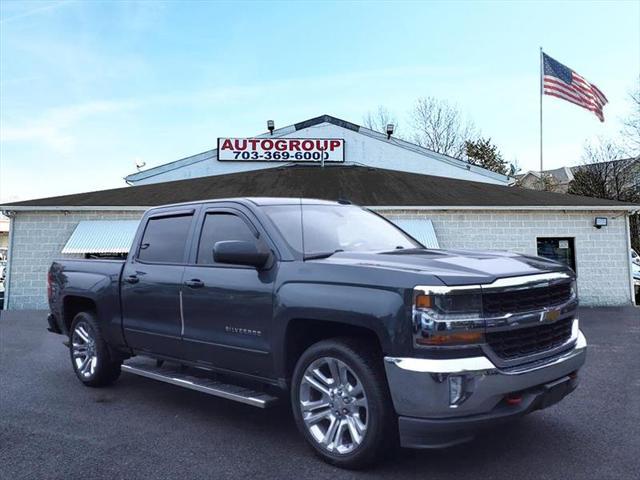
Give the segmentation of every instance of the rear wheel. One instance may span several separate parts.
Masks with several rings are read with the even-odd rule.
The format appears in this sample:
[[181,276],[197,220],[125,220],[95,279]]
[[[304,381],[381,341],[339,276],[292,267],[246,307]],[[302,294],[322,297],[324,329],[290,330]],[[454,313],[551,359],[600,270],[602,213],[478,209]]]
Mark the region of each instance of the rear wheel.
[[81,382],[85,385],[95,387],[104,386],[112,383],[119,377],[121,362],[112,360],[108,347],[100,332],[95,316],[89,312],[80,312],[75,316],[71,326],[69,347],[73,369]]
[[294,416],[297,426],[316,453],[329,463],[346,468],[363,468],[378,459],[385,448],[394,444],[396,436],[395,415],[389,395],[380,355],[373,352],[369,345],[350,338],[321,341],[303,353],[295,369],[292,384],[292,400]]

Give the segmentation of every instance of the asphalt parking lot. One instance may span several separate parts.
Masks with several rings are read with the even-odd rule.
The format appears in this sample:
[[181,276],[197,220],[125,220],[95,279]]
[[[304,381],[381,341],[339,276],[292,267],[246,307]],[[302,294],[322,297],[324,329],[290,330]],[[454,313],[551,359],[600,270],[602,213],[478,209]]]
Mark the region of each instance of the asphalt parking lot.
[[363,472],[342,471],[317,460],[298,435],[286,406],[263,411],[125,373],[112,388],[92,389],[81,386],[73,374],[62,337],[46,332],[44,312],[3,312],[0,321],[0,477],[6,479],[164,479],[229,478],[320,479],[361,478],[480,479],[639,479],[640,459],[640,310],[634,308],[581,309],[581,324],[590,344],[587,364],[582,372],[582,383],[578,390],[558,405],[482,434],[474,442],[442,451],[401,451],[374,469]]

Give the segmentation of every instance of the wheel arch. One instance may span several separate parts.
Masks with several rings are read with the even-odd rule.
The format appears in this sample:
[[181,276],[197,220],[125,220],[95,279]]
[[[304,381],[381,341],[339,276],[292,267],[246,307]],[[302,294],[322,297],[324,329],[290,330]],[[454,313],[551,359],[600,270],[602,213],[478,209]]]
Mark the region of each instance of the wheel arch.
[[86,296],[76,295],[66,295],[63,300],[63,309],[62,307],[63,324],[67,335],[70,331],[72,322],[76,315],[81,312],[92,312],[97,314],[97,305],[94,299]]
[[382,356],[385,351],[384,343],[373,329],[361,325],[357,325],[336,321],[307,318],[296,318],[289,321],[285,333],[283,345],[284,349],[281,368],[287,382],[289,383],[298,360],[304,351],[314,344],[327,339],[342,337],[352,337],[366,340]]
[[321,340],[343,336],[349,336],[366,338],[380,351],[380,355],[392,354],[400,329],[409,328],[409,322],[405,322],[406,310],[404,298],[399,291],[373,287],[364,285],[304,282],[289,282],[276,290],[276,301],[274,305],[273,337],[274,365],[277,376],[288,385],[295,363],[303,351],[311,345]]

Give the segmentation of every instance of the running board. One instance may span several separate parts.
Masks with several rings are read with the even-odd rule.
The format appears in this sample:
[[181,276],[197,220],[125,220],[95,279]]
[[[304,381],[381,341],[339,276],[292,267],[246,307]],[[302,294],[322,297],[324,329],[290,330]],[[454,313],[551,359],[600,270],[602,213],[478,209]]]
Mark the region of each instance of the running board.
[[261,408],[266,408],[278,402],[278,397],[266,393],[253,390],[242,386],[224,383],[205,376],[192,375],[193,371],[183,369],[178,366],[158,366],[155,361],[148,361],[137,359],[133,359],[121,365],[122,370],[126,372],[201,392],[234,401]]

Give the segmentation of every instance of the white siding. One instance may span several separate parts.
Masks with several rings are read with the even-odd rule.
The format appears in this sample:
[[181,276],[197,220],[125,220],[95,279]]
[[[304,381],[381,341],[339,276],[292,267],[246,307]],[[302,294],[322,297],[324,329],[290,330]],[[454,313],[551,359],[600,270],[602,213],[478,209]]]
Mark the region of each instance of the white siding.
[[[536,255],[536,238],[542,236],[575,237],[575,244],[579,294],[583,305],[623,305],[631,303],[629,258],[625,217],[619,213],[598,212],[597,216],[608,216],[609,226],[598,230],[592,226],[595,213],[586,212],[538,211],[533,212],[503,211],[383,211],[383,215],[399,215],[404,218],[431,218],[441,248],[488,249],[501,249]],[[46,273],[53,259],[63,257],[60,252],[80,220],[138,220],[144,212],[87,211],[64,214],[60,212],[18,212],[15,218],[9,295],[10,309],[46,309]]]
[[57,258],[82,258],[82,255],[61,255],[62,249],[80,221],[85,220],[138,220],[144,215],[142,211],[129,212],[125,211],[78,211],[65,214],[61,212],[17,212],[13,225],[13,243],[10,253],[10,267],[8,308],[13,310],[24,309],[48,309],[46,295],[46,274],[53,260]]
[[[394,144],[394,138],[389,141],[382,140],[328,123],[324,123],[289,133],[281,136],[292,138],[345,138],[345,163],[355,163],[380,168],[481,182],[502,185],[506,185],[506,178],[453,159],[445,159],[436,153],[430,155],[408,149]],[[139,185],[206,176],[256,170],[281,166],[284,163],[254,162],[218,162],[213,150],[210,155],[203,156],[201,160],[193,163],[189,160],[185,160],[186,165],[180,166],[182,162],[178,162],[173,166],[168,164],[157,168],[158,174],[132,182]],[[144,176],[146,172],[141,172],[140,177]]]

